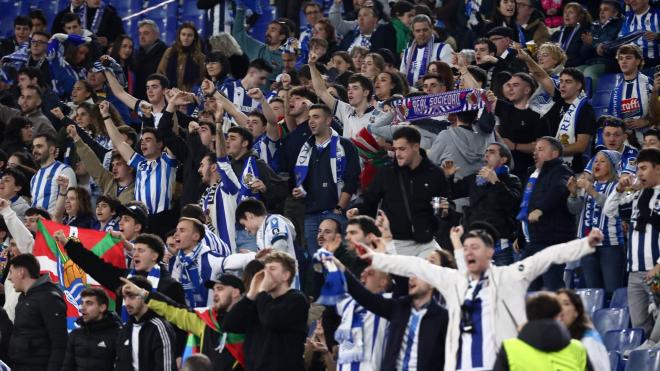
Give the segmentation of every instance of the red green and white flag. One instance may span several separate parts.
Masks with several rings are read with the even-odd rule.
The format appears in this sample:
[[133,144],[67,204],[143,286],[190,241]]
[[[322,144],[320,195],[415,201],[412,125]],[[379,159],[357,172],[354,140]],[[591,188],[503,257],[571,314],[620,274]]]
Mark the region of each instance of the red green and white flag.
[[[219,339],[221,343],[219,348],[223,347],[227,349],[241,367],[245,369],[245,358],[243,345],[245,336],[243,334],[223,333],[220,325],[217,320],[217,312],[208,308],[195,308],[194,310],[198,317],[203,320],[206,325],[216,332],[221,332],[223,336]],[[183,360],[194,354],[201,352],[201,339],[197,336],[191,333],[189,333],[186,345],[183,355]]]
[[[53,236],[57,230],[62,230],[65,235],[79,239],[83,246],[105,261],[121,269],[126,269],[126,263],[123,246],[119,239],[113,237],[108,233],[95,230],[72,227],[45,220],[39,220],[33,253],[41,265],[41,273],[48,273],[52,281],[58,284],[64,293],[67,306],[67,324],[70,332],[75,328],[75,321],[80,315],[79,308],[81,300],[80,294],[87,286],[102,286],[73,262],[67,255],[63,247],[59,245]],[[104,288],[110,300],[110,310],[114,310],[116,298],[116,294]]]

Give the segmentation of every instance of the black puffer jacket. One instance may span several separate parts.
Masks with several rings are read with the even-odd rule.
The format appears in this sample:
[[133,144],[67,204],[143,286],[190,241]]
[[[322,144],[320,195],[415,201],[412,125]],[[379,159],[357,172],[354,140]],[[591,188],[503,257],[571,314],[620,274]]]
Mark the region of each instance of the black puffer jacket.
[[[401,167],[394,163],[380,169],[363,196],[363,202],[356,206],[362,214],[375,215],[379,204],[382,200],[382,209],[389,218],[394,239],[405,240],[413,240],[423,243],[431,241],[439,223],[434,214],[431,203],[432,197],[449,197],[449,185],[442,170],[431,162],[422,150],[422,161],[414,170],[407,166]],[[401,183],[407,194],[412,223],[406,210]]]
[[27,369],[57,371],[61,370],[67,338],[66,307],[61,290],[51,282],[48,275],[43,275],[24,293],[19,296],[15,312],[14,328],[12,334],[8,353],[14,369]]
[[117,339],[121,326],[117,317],[114,313],[108,313],[100,320],[87,323],[82,321],[82,317],[77,320],[77,324],[81,327],[70,333],[63,365],[62,371],[95,371],[114,370],[114,363],[116,355],[116,345]]

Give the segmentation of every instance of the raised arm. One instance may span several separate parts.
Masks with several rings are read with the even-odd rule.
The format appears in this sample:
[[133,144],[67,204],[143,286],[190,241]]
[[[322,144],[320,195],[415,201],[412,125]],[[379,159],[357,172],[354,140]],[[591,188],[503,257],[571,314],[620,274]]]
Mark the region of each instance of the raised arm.
[[518,58],[525,62],[532,76],[536,79],[539,84],[550,96],[554,96],[555,87],[554,83],[546,71],[540,66],[536,62],[532,57],[519,46],[515,46],[517,53]]
[[261,107],[263,113],[267,120],[267,131],[268,137],[274,140],[279,139],[279,131],[277,125],[277,119],[276,115],[272,109],[260,88],[252,88],[247,92],[248,96],[259,103]]
[[115,125],[112,119],[109,115],[109,102],[103,101],[98,104],[101,115],[104,119],[104,124],[107,132],[112,142],[114,147],[121,155],[128,164],[130,161],[135,152],[132,147],[124,141],[122,136]]
[[223,126],[222,122],[216,122],[216,141],[215,146],[216,152],[216,156],[219,160],[227,156],[226,147],[226,143],[223,130]]
[[34,238],[30,232],[19,218],[14,210],[12,209],[9,201],[0,198],[0,216],[2,216],[10,234],[14,239],[18,248],[21,253],[32,253],[34,242]]
[[309,64],[312,81],[313,86],[314,90],[319,97],[326,105],[332,109],[334,108],[336,103],[336,99],[329,93],[320,72],[316,66],[317,61],[319,56],[315,52],[310,52],[309,57]]
[[123,103],[130,109],[135,109],[138,99],[134,97],[124,90],[123,86],[120,83],[115,76],[110,70],[106,69],[104,72],[108,85],[114,95]]

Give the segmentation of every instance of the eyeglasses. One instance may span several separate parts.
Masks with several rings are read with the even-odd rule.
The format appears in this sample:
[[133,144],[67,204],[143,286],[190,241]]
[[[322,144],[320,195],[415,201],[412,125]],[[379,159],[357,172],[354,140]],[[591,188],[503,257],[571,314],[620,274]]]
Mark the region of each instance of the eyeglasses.
[[32,39],[34,40],[31,40],[31,44],[36,45],[47,45],[48,43],[48,41],[44,41],[36,40]]

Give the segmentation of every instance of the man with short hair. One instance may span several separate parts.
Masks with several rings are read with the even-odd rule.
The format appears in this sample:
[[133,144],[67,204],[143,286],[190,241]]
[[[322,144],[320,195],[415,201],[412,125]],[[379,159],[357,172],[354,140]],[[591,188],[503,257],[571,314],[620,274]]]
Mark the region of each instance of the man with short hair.
[[496,351],[504,340],[516,336],[520,324],[525,322],[524,302],[530,283],[553,263],[564,263],[575,260],[592,253],[603,238],[602,232],[595,227],[590,233],[589,237],[553,246],[519,262],[503,267],[493,266],[491,260],[494,253],[494,241],[491,234],[497,231],[491,226],[487,230],[479,229],[463,233],[463,227],[457,227],[452,230],[451,237],[460,270],[438,266],[417,257],[376,253],[367,246],[361,257],[367,261],[371,260],[372,267],[389,273],[424,280],[437,289],[446,301],[449,318],[446,341],[444,370],[492,369],[496,356]]
[[275,250],[268,254],[264,259],[265,268],[253,276],[248,293],[230,309],[225,316],[223,326],[226,331],[237,333],[245,333],[244,347],[247,370],[304,370],[303,360],[304,346],[307,333],[307,322],[309,306],[306,296],[298,290],[290,288],[296,274],[296,259],[285,252]]
[[402,127],[393,134],[393,143],[396,159],[393,164],[380,168],[374,179],[363,195],[363,200],[345,214],[350,218],[360,213],[375,216],[377,208],[381,208],[391,219],[392,232],[396,248],[399,254],[424,256],[439,247],[432,237],[439,225],[431,204],[432,197],[447,197],[449,193],[449,186],[445,177],[441,170],[431,162],[420,148],[420,141],[421,137],[419,131],[413,127]]
[[6,55],[13,53],[21,48],[25,47],[30,40],[30,33],[32,28],[32,24],[30,18],[26,16],[20,15],[14,18],[13,23],[14,37],[6,38],[0,41],[0,58]]
[[266,84],[268,75],[273,73],[273,68],[263,59],[255,59],[250,62],[246,76],[239,80],[230,81],[223,85],[221,91],[234,105],[240,111],[247,114],[260,107],[261,101],[254,99],[247,92],[254,88],[258,88]]
[[316,104],[311,106],[309,110],[309,125],[312,135],[305,143],[299,153],[294,170],[296,186],[292,192],[293,197],[305,200],[305,225],[304,232],[307,245],[307,250],[311,257],[318,248],[316,237],[319,223],[327,215],[333,213],[337,214],[342,218],[352,196],[358,191],[359,185],[360,164],[356,146],[349,140],[340,136],[332,128],[332,114],[327,105]]
[[261,59],[266,65],[270,65],[272,69],[269,73],[268,80],[270,82],[274,81],[276,76],[282,72],[283,65],[282,60],[282,52],[280,48],[290,36],[291,31],[285,22],[280,20],[275,20],[269,23],[265,35],[264,42],[257,40],[248,34],[245,25],[245,14],[246,12],[245,5],[237,6],[232,29],[232,34],[243,51],[251,61]]
[[495,253],[493,257],[494,264],[499,266],[513,263],[512,245],[515,239],[517,228],[515,219],[521,199],[521,183],[517,176],[510,174],[509,169],[512,155],[508,148],[502,144],[497,142],[488,145],[483,156],[484,166],[477,172],[454,182],[446,167],[445,174],[449,176],[449,183],[452,187],[452,198],[469,197],[469,207],[464,209],[462,224],[466,230],[475,222],[487,222],[494,226],[499,233],[499,237],[495,242]]
[[[535,167],[530,167],[527,183],[525,187],[519,212],[516,219],[522,223],[522,229],[526,244],[524,252],[526,256],[532,256],[552,245],[572,240],[576,235],[576,226],[575,219],[568,209],[567,204],[569,193],[567,181],[574,174],[561,159],[563,147],[557,139],[548,135],[537,140],[534,153]],[[555,290],[564,287],[563,275],[564,271],[564,265],[552,265],[531,287],[535,290],[544,287],[549,290]],[[518,244],[522,242],[519,237]]]
[[75,321],[79,327],[73,330],[69,335],[63,364],[62,371],[73,371],[81,369],[92,369],[100,371],[109,371],[114,370],[114,362],[116,357],[117,339],[121,326],[119,320],[113,312],[108,310],[109,300],[107,295],[100,287],[88,287],[81,292],[80,317]]
[[255,253],[234,254],[224,257],[211,251],[209,247],[202,243],[205,233],[204,225],[199,220],[182,216],[178,222],[174,236],[178,252],[175,259],[171,264],[171,271],[172,277],[183,285],[187,305],[193,308],[207,306],[211,304],[213,300],[212,290],[204,287],[204,282],[227,271],[244,269],[245,265],[255,258]]
[[236,220],[251,234],[257,237],[256,242],[257,242],[258,250],[271,249],[282,251],[287,253],[295,259],[296,257],[295,247],[293,242],[296,235],[296,231],[291,221],[279,214],[269,214],[261,201],[249,198],[243,201],[239,204],[236,210]]
[[155,129],[147,127],[142,129],[142,136],[140,140],[140,146],[142,154],[137,153],[131,146],[127,144],[108,114],[109,103],[105,101],[100,103],[100,109],[104,117],[105,126],[114,147],[128,164],[135,169],[136,176],[135,181],[135,199],[146,204],[150,219],[152,230],[158,234],[164,234],[173,226],[172,215],[172,199],[176,174],[179,164],[176,157],[170,149],[165,147],[161,133]]
[[319,56],[314,53],[310,53],[309,62],[311,76],[314,89],[323,103],[330,107],[333,113],[343,125],[343,137],[349,139],[356,138],[361,129],[366,128],[370,124],[374,123],[383,112],[371,106],[371,101],[374,91],[373,83],[367,76],[360,74],[354,74],[349,77],[348,82],[348,103],[340,100],[332,96],[328,91],[324,81],[316,65]]
[[573,339],[567,328],[560,322],[563,310],[559,298],[554,293],[546,292],[540,292],[531,296],[525,305],[528,322],[522,328],[518,336],[514,339],[508,339],[503,341],[493,369],[500,371],[514,370],[520,367],[525,368],[530,365],[529,360],[534,360],[534,367],[552,367],[558,364],[573,364],[576,369],[583,370],[590,369],[587,351],[579,340]]
[[61,371],[67,337],[66,308],[63,294],[56,284],[52,283],[48,274],[40,275],[40,264],[33,254],[21,254],[9,260],[9,273],[8,278],[13,284],[16,291],[21,293],[18,300],[8,355],[14,369],[19,370],[26,370],[35,369],[53,371]]
[[422,90],[426,95],[443,93],[447,91],[447,87],[441,76],[437,74],[426,74],[421,78],[422,82]]
[[48,134],[38,134],[33,139],[33,148],[32,152],[35,162],[39,164],[40,168],[31,179],[30,186],[32,201],[31,207],[41,207],[53,213],[55,209],[56,201],[59,195],[63,195],[68,190],[60,189],[56,179],[61,176],[67,177],[69,181],[69,187],[74,187],[77,185],[76,176],[72,168],[56,160],[55,158],[57,150],[56,141],[54,137]]
[[555,136],[563,146],[563,161],[568,164],[574,172],[579,173],[584,170],[583,154],[588,148],[592,137],[596,131],[595,124],[596,120],[594,111],[584,91],[585,87],[584,73],[574,68],[565,68],[559,75],[559,88],[545,70],[540,66],[525,52],[518,50],[518,57],[526,62],[533,76],[546,93],[553,97],[554,102],[550,109],[542,118],[547,123],[549,134]]
[[118,199],[121,203],[125,203],[135,199],[135,169],[129,166],[127,162],[123,159],[120,153],[113,153],[111,159],[111,171],[106,170],[97,156],[93,151],[79,136],[77,129],[74,125],[69,125],[66,130],[69,137],[73,141],[76,152],[87,171],[92,177],[96,185],[100,187],[103,194],[107,194]]
[[624,174],[620,177],[615,190],[608,197],[602,210],[609,217],[617,217],[624,209],[632,210],[627,241],[628,281],[628,299],[632,324],[636,327],[642,328],[649,337],[643,348],[650,348],[660,342],[660,328],[659,324],[648,311],[649,300],[651,293],[647,282],[660,272],[660,248],[657,243],[660,239],[660,211],[658,207],[660,200],[660,150],[653,148],[641,150],[637,157],[637,180],[628,174]]
[[651,148],[660,149],[660,131],[659,131],[655,129],[650,129],[644,133],[643,149]]
[[230,249],[232,253],[236,251],[236,243],[235,212],[237,204],[235,195],[231,193],[228,185],[222,182],[217,157],[214,153],[210,153],[203,157],[198,170],[203,184],[207,186],[199,201],[200,206],[207,217],[207,222],[216,234]]
[[426,14],[418,14],[412,20],[412,32],[414,39],[410,42],[408,47],[404,50],[401,62],[400,71],[405,75],[409,85],[412,86],[423,76],[427,73],[427,68],[431,62],[438,60],[451,64],[453,49],[450,45],[435,39],[432,20]]
[[[136,295],[122,287],[122,295],[129,319],[119,335],[118,340],[116,363],[116,370],[141,370],[172,371],[176,370],[175,334],[171,324],[149,309],[142,296]],[[129,279],[135,285],[147,291],[152,291],[152,286],[147,278],[136,276]]]
[[41,89],[35,85],[29,85],[20,89],[20,96],[18,99],[18,103],[20,110],[0,104],[0,122],[8,123],[11,118],[15,117],[22,116],[28,119],[32,122],[32,129],[34,135],[47,133],[55,136],[56,132],[51,122],[41,111],[42,101]]
[[25,216],[25,211],[30,207],[29,203],[24,199],[25,195],[29,197],[30,193],[29,184],[25,176],[23,173],[13,168],[8,168],[3,170],[2,175],[0,178],[0,198],[10,201],[11,209],[15,210],[17,217],[21,219]]
[[[636,174],[636,158],[639,151],[626,143],[627,135],[625,131],[625,124],[623,120],[607,115],[605,115],[598,118],[598,123],[601,141],[597,140],[596,147],[596,151],[603,150],[612,150],[621,154],[619,165],[616,170],[619,176],[624,173],[632,174]],[[590,159],[585,167],[584,172],[588,174],[592,174],[592,169],[595,156]]]
[[148,77],[156,72],[159,64],[165,51],[167,46],[160,38],[161,33],[158,24],[150,19],[143,19],[138,22],[138,43],[139,47],[136,52],[136,58],[134,66],[135,75],[134,94],[136,98],[143,100],[147,99],[147,91],[146,87],[148,83]]
[[233,127],[228,130],[226,141],[220,124],[216,124],[216,153],[218,161],[218,169],[227,191],[236,197],[236,202],[239,203],[246,199],[251,197],[264,200],[270,210],[275,210],[280,202],[284,199],[286,192],[286,181],[278,175],[261,159],[257,157],[251,149],[253,141],[252,135],[245,127]]
[[499,124],[496,128],[504,143],[512,153],[514,166],[511,172],[524,181],[527,175],[527,169],[534,164],[532,155],[536,139],[544,135],[545,128],[540,121],[540,115],[528,107],[529,99],[536,89],[536,81],[527,73],[520,72],[513,75],[503,86],[503,94],[506,100],[498,99],[494,108],[495,115],[499,118]]
[[398,55],[396,45],[396,40],[394,27],[388,23],[378,23],[382,16],[382,12],[372,5],[366,4],[357,10],[357,27],[353,27],[346,31],[342,32],[341,24],[343,20],[337,17],[341,17],[340,13],[333,11],[339,5],[336,0],[330,10],[329,18],[337,30],[342,39],[339,45],[339,50],[345,50],[349,52],[356,46],[361,46],[373,51],[383,48],[390,50],[393,55]]
[[209,307],[197,308],[190,308],[175,302],[164,294],[154,291],[145,291],[124,278],[124,290],[134,295],[142,296],[150,309],[167,320],[173,325],[200,338],[201,344],[201,353],[209,357],[214,366],[214,370],[233,370],[237,363],[242,364],[243,360],[241,343],[244,335],[224,331],[222,324],[227,312],[238,302],[245,291],[245,287],[240,278],[230,274],[221,274],[205,282],[205,286],[213,291],[213,302]]
[[[352,341],[346,337],[346,342],[340,341],[338,364],[349,363],[352,369],[366,364],[374,369],[405,370],[428,370],[440,367],[447,362],[446,338],[448,333],[449,317],[446,309],[442,308],[433,297],[434,291],[433,286],[415,276],[410,277],[406,296],[396,298],[374,291],[383,287],[378,285],[377,277],[388,277],[385,273],[369,267],[362,273],[362,284],[350,273],[345,272],[348,292],[352,298],[343,301],[337,304],[338,311],[342,316],[342,325],[347,326],[350,321],[356,321],[352,317],[366,311],[362,325],[363,335],[363,347],[359,355],[359,362],[341,362],[343,356],[350,360],[351,355],[360,349],[352,349]],[[389,327],[385,330],[379,322],[389,320]],[[354,305],[352,314],[347,306],[351,304]],[[384,344],[384,348],[378,347],[377,344]],[[343,309],[338,306],[344,304]],[[370,333],[365,332],[368,328]]]
[[486,35],[489,40],[495,44],[497,50],[495,55],[497,59],[496,65],[498,65],[499,69],[511,72],[511,73],[524,72],[526,69],[524,65],[516,56],[516,51],[512,48],[514,37],[513,30],[505,26],[498,26],[491,29]]
[[[140,117],[150,119],[153,115],[153,127],[158,128],[161,119],[167,107],[166,92],[170,87],[170,83],[166,76],[157,73],[153,73],[145,77],[146,96],[147,102],[129,94],[120,83],[110,68],[104,70],[105,79],[113,95],[129,109],[135,111]],[[182,113],[176,115],[180,119],[180,123],[184,128],[189,120],[186,120],[187,116]]]

